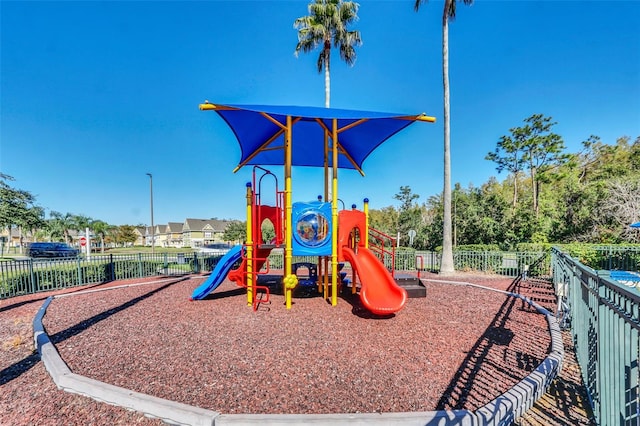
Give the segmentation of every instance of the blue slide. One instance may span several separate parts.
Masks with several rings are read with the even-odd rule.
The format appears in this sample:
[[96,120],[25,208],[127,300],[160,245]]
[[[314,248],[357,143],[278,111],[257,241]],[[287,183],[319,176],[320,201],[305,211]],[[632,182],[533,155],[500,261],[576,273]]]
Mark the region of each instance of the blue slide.
[[242,258],[242,245],[236,245],[220,259],[208,278],[192,292],[191,300],[199,300],[203,299],[220,285],[224,281],[232,267],[236,262]]

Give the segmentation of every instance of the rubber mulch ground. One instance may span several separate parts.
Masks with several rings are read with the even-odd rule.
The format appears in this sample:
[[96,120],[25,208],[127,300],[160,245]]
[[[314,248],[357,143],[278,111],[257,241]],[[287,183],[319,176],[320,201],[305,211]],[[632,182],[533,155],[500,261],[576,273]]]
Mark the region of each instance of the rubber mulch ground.
[[[446,409],[475,409],[494,399],[530,373],[548,353],[550,341],[546,319],[519,299],[497,292],[442,281],[462,281],[538,297],[540,304],[554,305],[549,283],[532,285],[498,277],[466,274],[453,277],[428,276],[426,298],[409,299],[405,308],[393,316],[381,318],[370,315],[355,298],[340,298],[337,306],[331,306],[320,297],[295,298],[291,311],[285,309],[283,296],[275,294],[255,312],[246,303],[246,295],[232,283],[226,281],[207,300],[190,302],[191,292],[206,278],[199,275],[182,280],[146,280],[143,284],[84,294],[79,288],[65,291],[79,294],[52,300],[43,322],[58,351],[73,372],[136,391],[225,413],[342,413],[423,411]],[[0,300],[0,424],[15,425],[161,424],[158,420],[58,390],[33,350],[32,320],[49,293]],[[568,355],[562,373],[540,403],[517,422],[522,425],[590,425],[578,368]],[[91,290],[142,281],[91,286]]]

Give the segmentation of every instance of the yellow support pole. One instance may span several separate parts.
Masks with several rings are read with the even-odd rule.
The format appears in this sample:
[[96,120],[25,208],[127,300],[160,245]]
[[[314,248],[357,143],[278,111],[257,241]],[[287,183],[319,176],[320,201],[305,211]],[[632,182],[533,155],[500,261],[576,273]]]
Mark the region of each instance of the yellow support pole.
[[285,282],[284,284],[286,309],[291,309],[292,301],[292,288],[295,284],[291,276],[292,272],[292,234],[294,231],[292,221],[292,190],[291,186],[292,148],[292,120],[291,116],[287,116],[286,122],[287,126],[285,133],[285,222],[290,229],[285,229],[285,267],[284,274]]
[[[324,198],[326,202],[333,201],[328,197],[330,196],[329,191],[330,184],[329,173],[329,135],[328,130],[325,126],[324,137]],[[324,268],[324,274],[322,277],[322,289],[324,301],[328,299],[328,278],[330,274],[329,267],[329,260],[327,256],[323,256]]]
[[330,184],[329,173],[329,140],[328,142],[329,137],[328,133],[325,129],[324,136],[324,200],[328,202],[332,200],[329,199],[329,188]]
[[369,225],[370,227],[369,221],[370,217],[369,216],[369,199],[365,197],[364,201],[364,205],[363,210],[365,215],[364,246],[364,247],[368,249],[369,247]]
[[247,219],[246,232],[247,236],[246,245],[246,269],[247,299],[247,304],[252,307],[253,304],[253,268],[254,264],[253,259],[253,237],[252,233],[253,227],[253,216],[252,212],[253,198],[253,193],[251,183],[246,183],[246,196],[247,202],[246,209]]
[[337,119],[333,118],[333,122],[332,149],[333,149],[332,156],[333,177],[332,182],[332,253],[331,257],[332,265],[332,283],[331,305],[336,307],[337,303],[337,296],[338,262],[337,258],[338,244],[338,185],[337,181],[338,161],[338,126]]

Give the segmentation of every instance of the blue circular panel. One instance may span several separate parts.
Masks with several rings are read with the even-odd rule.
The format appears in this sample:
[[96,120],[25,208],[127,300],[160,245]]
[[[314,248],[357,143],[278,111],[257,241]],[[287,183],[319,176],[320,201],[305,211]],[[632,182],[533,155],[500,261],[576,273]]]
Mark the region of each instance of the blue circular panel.
[[316,247],[325,244],[327,240],[329,228],[327,218],[321,213],[315,210],[310,210],[300,215],[295,225],[295,230],[296,238],[300,243],[309,247]]

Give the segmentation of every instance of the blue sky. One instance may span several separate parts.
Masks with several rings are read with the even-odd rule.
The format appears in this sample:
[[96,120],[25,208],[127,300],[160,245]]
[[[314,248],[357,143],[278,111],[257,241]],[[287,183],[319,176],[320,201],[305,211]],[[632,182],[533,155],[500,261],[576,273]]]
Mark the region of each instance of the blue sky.
[[[31,192],[47,211],[81,214],[113,224],[150,224],[148,172],[153,174],[155,223],[181,222],[186,218],[244,219],[245,185],[251,178],[250,167],[231,173],[240,158],[239,146],[217,113],[198,111],[198,104],[206,99],[215,103],[324,106],[324,77],[316,71],[317,52],[296,58],[293,53],[298,39],[292,21],[306,14],[308,1],[72,2],[0,2],[0,172],[14,177],[13,186]],[[498,139],[536,112],[553,118],[569,152],[578,152],[581,142],[593,134],[612,144],[620,136],[640,137],[640,1],[493,1],[477,0],[471,8],[460,3],[456,19],[450,26],[451,135],[453,183],[482,185],[491,175],[504,179],[484,156],[495,149]],[[370,198],[372,209],[398,204],[392,197],[408,184],[421,202],[442,190],[443,152],[440,1],[431,0],[415,14],[412,1],[361,1],[357,25],[363,40],[354,67],[348,67],[333,54],[331,78],[331,106],[337,108],[433,115],[439,120],[436,124],[416,123],[381,146],[364,163],[365,178],[352,170],[339,173],[339,197],[348,205]],[[309,201],[323,190],[320,170],[297,168],[293,172],[293,201]]]

